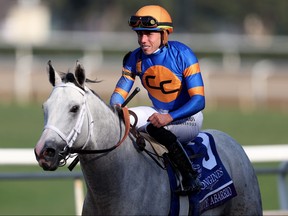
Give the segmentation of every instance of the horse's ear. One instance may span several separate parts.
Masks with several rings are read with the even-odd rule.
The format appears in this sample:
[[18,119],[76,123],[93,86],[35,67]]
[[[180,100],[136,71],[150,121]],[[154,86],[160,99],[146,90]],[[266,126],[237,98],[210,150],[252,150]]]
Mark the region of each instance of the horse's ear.
[[85,71],[83,67],[78,60],[76,62],[75,75],[77,82],[83,87],[84,87],[85,79],[86,81]]
[[49,79],[50,83],[54,86],[62,82],[62,80],[60,76],[54,69],[52,65],[51,60],[50,61],[49,59],[48,64],[47,70],[49,75]]

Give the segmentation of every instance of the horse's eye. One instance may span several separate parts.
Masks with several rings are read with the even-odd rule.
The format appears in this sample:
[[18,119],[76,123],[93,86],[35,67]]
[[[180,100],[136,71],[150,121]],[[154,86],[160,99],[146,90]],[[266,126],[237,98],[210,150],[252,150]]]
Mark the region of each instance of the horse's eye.
[[74,105],[70,110],[70,112],[75,113],[79,110],[79,106],[78,105]]

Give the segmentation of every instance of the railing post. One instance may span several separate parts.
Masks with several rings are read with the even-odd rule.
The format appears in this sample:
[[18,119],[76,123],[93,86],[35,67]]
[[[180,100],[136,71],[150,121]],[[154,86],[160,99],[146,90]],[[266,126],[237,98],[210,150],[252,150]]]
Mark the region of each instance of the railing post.
[[18,46],[16,50],[16,57],[15,70],[14,87],[14,91],[16,98],[17,102],[23,103],[27,103],[28,102],[30,98],[31,88],[30,86],[32,69],[33,59],[33,54],[31,46],[27,45],[26,46],[22,45],[24,46]]
[[82,213],[82,208],[84,201],[84,200],[83,183],[81,179],[79,178],[75,178],[74,181],[74,193],[75,203],[75,207],[76,215],[81,215]]
[[280,163],[280,166],[278,178],[278,191],[279,195],[280,209],[283,210],[287,210],[288,208],[287,190],[286,181],[286,174],[288,167],[288,163],[287,161]]
[[85,47],[83,51],[83,65],[85,65],[85,67],[86,71],[90,73],[94,73],[102,66],[103,62],[103,51],[100,45],[99,46],[93,45],[93,47]]

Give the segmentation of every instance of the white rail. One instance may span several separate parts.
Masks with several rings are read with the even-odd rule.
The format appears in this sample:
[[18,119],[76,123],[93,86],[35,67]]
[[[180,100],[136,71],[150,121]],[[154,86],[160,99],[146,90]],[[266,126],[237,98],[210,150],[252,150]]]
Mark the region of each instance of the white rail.
[[[277,162],[288,161],[288,144],[269,144],[271,145],[243,146],[243,147],[250,160],[254,163],[263,162]],[[38,165],[34,154],[34,150],[29,148],[2,148],[0,151],[0,165]],[[68,160],[68,164],[72,161]]]
[[243,147],[250,160],[254,163],[259,162],[277,162],[288,161],[288,144],[269,144],[271,145],[251,146],[245,146]]
[[[0,165],[38,165],[38,163],[36,160],[34,152],[34,149],[30,148],[1,148],[0,151]],[[68,163],[72,161],[69,158]]]

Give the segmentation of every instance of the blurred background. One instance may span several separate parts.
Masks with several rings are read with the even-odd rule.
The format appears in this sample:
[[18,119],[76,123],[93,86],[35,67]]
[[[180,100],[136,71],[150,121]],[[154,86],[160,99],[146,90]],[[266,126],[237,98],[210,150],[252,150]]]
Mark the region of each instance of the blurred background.
[[[169,40],[181,41],[192,48],[199,60],[205,85],[206,97],[204,128],[215,128],[227,132],[243,145],[270,145],[287,143],[288,109],[288,33],[287,0],[243,0],[238,2],[226,0],[211,1],[207,0],[184,0],[180,1],[154,0],[137,1],[125,0],[41,0],[0,0],[0,148],[33,148],[43,128],[43,117],[41,105],[49,95],[52,88],[48,81],[46,70],[47,61],[51,60],[56,70],[64,72],[73,71],[77,59],[83,64],[90,79],[102,80],[102,82],[91,86],[107,103],[121,72],[123,55],[138,47],[136,35],[127,24],[128,18],[141,7],[148,4],[159,4],[168,10],[173,19],[174,31]],[[0,178],[0,204],[0,214],[74,214],[72,184],[72,180],[26,181],[12,181]],[[288,203],[280,197],[278,192],[287,188],[278,189],[278,175],[258,175],[262,194],[264,210],[287,208]],[[38,167],[25,167],[0,165],[1,173],[40,171]],[[130,106],[148,104],[145,90],[136,82],[142,90],[138,96],[133,99]],[[278,167],[286,161],[275,163],[252,164],[257,168]],[[46,198],[53,207],[44,205],[43,196],[44,191]],[[55,190],[67,191],[57,195],[55,200]],[[15,200],[14,193],[18,194],[19,199]]]
[[245,110],[267,107],[273,107],[282,111],[287,109],[288,104],[287,68],[288,42],[287,38],[288,30],[288,21],[286,13],[287,1],[283,0],[274,1],[270,0],[243,1],[237,3],[226,0],[221,0],[216,3],[209,1],[196,1],[183,0],[181,4],[175,1],[128,1],[106,0],[100,1],[85,0],[81,1],[73,0],[51,0],[47,1],[33,0],[0,0],[0,60],[2,68],[0,75],[0,100],[4,102],[42,102],[50,90],[46,81],[45,67],[48,60],[52,60],[57,70],[65,71],[73,69],[77,58],[81,61],[90,77],[105,81],[99,85],[99,90],[105,99],[110,95],[121,72],[121,64],[123,55],[127,52],[136,48],[137,44],[136,38],[127,23],[128,18],[144,4],[159,4],[165,7],[171,14],[174,24],[174,32],[169,39],[182,41],[191,47],[199,59],[201,68],[206,85],[207,107],[217,106],[221,104],[232,105]]

